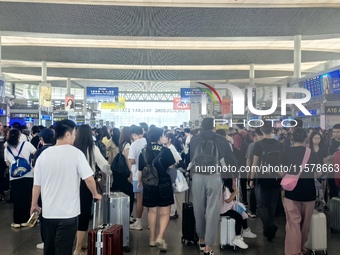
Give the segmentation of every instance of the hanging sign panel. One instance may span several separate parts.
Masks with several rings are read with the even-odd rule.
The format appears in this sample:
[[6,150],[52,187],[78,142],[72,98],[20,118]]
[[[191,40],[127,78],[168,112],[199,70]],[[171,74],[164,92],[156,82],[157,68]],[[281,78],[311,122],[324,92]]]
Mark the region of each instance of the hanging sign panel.
[[88,102],[117,102],[118,100],[118,87],[87,87],[86,90],[86,98]]
[[43,107],[48,107],[48,108],[52,106],[52,89],[51,84],[47,83],[40,83],[39,86],[39,105]]
[[66,94],[65,97],[65,111],[71,111],[73,110],[74,112],[75,104],[74,95],[70,94]]
[[173,101],[173,109],[176,110],[190,110],[190,103],[187,101],[182,101],[181,98],[174,98]]
[[101,103],[101,108],[102,110],[106,109],[110,110],[117,109],[125,109],[125,98],[123,97],[118,97],[118,102],[107,102],[109,103],[105,102]]

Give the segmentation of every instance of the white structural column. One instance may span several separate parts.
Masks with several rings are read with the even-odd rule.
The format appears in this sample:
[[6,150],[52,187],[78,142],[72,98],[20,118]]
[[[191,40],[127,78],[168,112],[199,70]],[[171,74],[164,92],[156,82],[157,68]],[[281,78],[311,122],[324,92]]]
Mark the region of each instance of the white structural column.
[[255,82],[254,83],[255,75],[255,66],[254,64],[250,64],[249,73],[249,84],[252,88],[254,86]]
[[83,93],[84,92],[83,108],[83,114],[86,118],[87,113],[86,100],[86,88],[85,86]]
[[46,83],[47,81],[47,65],[46,61],[42,61],[42,82]]
[[294,40],[294,78],[298,79],[301,78],[301,35],[295,35]]
[[71,79],[69,78],[67,78],[67,93],[65,94],[71,94]]

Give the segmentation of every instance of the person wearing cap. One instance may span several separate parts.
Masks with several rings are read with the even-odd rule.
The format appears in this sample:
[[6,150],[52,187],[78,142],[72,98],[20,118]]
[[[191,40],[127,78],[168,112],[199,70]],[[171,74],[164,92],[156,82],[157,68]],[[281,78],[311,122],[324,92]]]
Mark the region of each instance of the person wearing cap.
[[[37,151],[34,155],[34,159],[32,163],[33,168],[35,165],[35,163],[40,155],[43,151],[51,146],[53,146],[54,135],[54,131],[52,129],[48,128],[44,128],[44,129],[40,131],[39,135],[40,143],[42,146],[42,148]],[[43,220],[42,214],[39,215],[40,225],[40,231],[42,243],[37,244],[37,249],[44,249],[44,241],[43,234],[42,230]],[[41,201],[41,197],[39,197],[38,204],[40,208],[42,205]]]
[[199,239],[199,247],[204,255],[213,255],[212,247],[214,243],[217,229],[220,219],[220,215],[222,196],[222,179],[227,177],[227,173],[215,171],[215,172],[203,173],[199,171],[195,171],[197,167],[210,167],[208,166],[195,166],[196,157],[200,157],[200,155],[194,155],[197,153],[196,148],[205,140],[212,140],[217,148],[219,162],[224,161],[226,166],[237,167],[237,162],[229,144],[225,137],[219,135],[214,132],[214,118],[205,118],[201,125],[203,130],[199,135],[195,135],[191,138],[190,145],[190,149],[191,153],[190,158],[194,166],[189,173],[192,175],[192,188],[194,212],[196,223],[196,229]]

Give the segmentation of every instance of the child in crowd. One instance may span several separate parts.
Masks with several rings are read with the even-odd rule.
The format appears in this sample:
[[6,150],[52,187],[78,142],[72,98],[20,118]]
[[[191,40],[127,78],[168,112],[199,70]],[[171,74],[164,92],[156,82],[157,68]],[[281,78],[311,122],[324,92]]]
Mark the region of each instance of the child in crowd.
[[234,240],[233,239],[233,244],[237,246],[242,249],[247,249],[248,245],[244,242],[243,237],[248,238],[257,238],[256,234],[252,233],[248,226],[247,221],[248,216],[245,209],[244,205],[237,201],[234,200],[239,192],[238,188],[234,190],[233,179],[229,178],[223,180],[223,190],[221,212],[221,216],[228,216],[231,218],[235,219],[235,228],[236,236]]

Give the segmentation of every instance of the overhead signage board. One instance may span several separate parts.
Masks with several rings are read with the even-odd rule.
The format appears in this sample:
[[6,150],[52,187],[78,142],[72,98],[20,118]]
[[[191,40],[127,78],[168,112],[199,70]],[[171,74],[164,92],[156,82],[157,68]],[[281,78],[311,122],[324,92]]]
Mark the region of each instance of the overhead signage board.
[[173,109],[176,110],[190,110],[190,102],[186,101],[182,101],[181,98],[174,98],[173,101]]
[[117,102],[118,100],[118,94],[119,92],[118,87],[87,87],[86,90],[86,100],[89,102]]
[[201,89],[197,88],[181,88],[180,91],[181,100],[183,101],[187,101],[192,103],[197,102],[199,103],[201,101],[201,97],[204,93],[205,94],[207,93]]
[[125,109],[125,98],[123,97],[118,97],[118,102],[105,102],[101,103],[101,106],[100,106],[102,110],[108,110],[121,109]]

